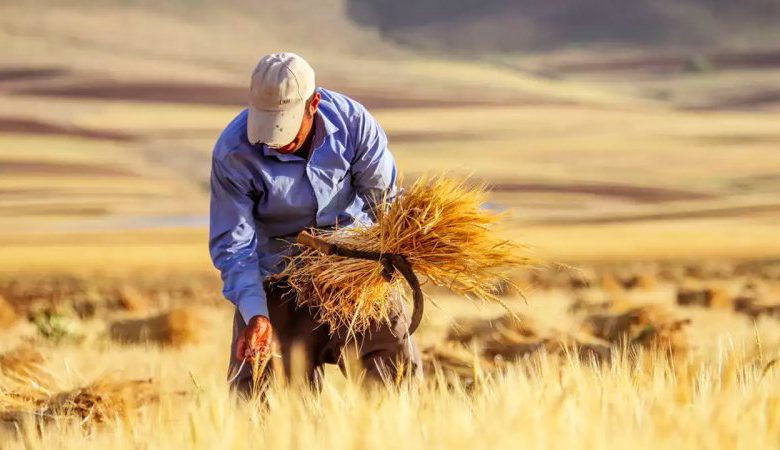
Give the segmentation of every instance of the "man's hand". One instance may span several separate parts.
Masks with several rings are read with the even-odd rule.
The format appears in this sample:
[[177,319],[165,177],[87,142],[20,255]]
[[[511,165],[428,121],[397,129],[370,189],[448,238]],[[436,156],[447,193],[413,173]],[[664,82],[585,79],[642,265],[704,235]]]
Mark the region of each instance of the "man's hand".
[[241,334],[237,342],[237,346],[236,357],[240,360],[246,359],[252,361],[259,357],[266,357],[271,351],[272,337],[273,333],[271,324],[268,317],[260,315],[256,315],[250,319],[246,327]]

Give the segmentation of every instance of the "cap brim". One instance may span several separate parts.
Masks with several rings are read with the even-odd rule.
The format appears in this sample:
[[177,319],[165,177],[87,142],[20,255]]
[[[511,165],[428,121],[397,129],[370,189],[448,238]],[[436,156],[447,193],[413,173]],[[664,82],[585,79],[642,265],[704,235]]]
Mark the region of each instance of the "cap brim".
[[250,106],[248,111],[247,126],[247,135],[250,143],[254,144],[263,143],[269,146],[280,147],[288,144],[292,142],[296,136],[301,126],[305,108],[305,102],[300,102],[300,104],[280,111],[271,111],[259,109]]

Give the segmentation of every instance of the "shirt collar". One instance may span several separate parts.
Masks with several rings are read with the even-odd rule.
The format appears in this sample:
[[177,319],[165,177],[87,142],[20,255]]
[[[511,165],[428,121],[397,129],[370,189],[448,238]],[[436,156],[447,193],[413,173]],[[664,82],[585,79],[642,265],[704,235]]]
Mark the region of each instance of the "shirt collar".
[[320,134],[323,138],[331,135],[336,133],[339,129],[336,124],[332,122],[327,111],[320,110],[320,112],[318,112],[317,117],[320,117],[321,127],[322,133],[318,133],[319,136]]
[[[320,110],[316,115],[314,120],[315,132],[315,137],[312,143],[315,149],[315,150],[323,144],[325,137],[329,136],[338,131],[338,127],[328,118],[328,114]],[[287,154],[278,152],[264,144],[262,144],[262,151],[265,156],[273,156],[284,162],[301,160],[303,159],[292,153]]]
[[282,161],[292,161],[301,160],[301,158],[297,156],[293,153],[281,153],[269,147],[265,144],[262,144],[262,151],[265,156],[273,156],[277,158]]

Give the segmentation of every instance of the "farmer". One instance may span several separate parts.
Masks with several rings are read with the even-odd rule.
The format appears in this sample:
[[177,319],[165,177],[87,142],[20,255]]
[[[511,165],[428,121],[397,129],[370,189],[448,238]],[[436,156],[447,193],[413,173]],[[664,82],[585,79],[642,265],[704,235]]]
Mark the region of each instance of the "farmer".
[[420,372],[419,352],[405,333],[409,320],[405,306],[398,296],[394,296],[395,310],[389,323],[376,323],[368,332],[348,339],[346,330],[331,330],[315,321],[316,311],[296,307],[295,296],[288,285],[272,276],[284,268],[284,257],[295,250],[291,245],[299,231],[310,228],[343,227],[357,222],[368,223],[373,219],[374,199],[396,194],[396,168],[384,131],[364,106],[342,94],[315,86],[315,72],[304,59],[292,52],[264,55],[252,73],[248,106],[224,129],[213,150],[211,180],[210,225],[210,253],[213,263],[221,272],[224,296],[235,305],[229,376],[233,388],[243,393],[250,392],[252,379],[251,360],[270,356],[272,340],[277,341],[286,375],[292,371],[291,348],[303,349],[305,375],[311,383],[318,383],[324,363],[343,364],[346,347],[357,349],[357,357],[369,378],[385,380]]

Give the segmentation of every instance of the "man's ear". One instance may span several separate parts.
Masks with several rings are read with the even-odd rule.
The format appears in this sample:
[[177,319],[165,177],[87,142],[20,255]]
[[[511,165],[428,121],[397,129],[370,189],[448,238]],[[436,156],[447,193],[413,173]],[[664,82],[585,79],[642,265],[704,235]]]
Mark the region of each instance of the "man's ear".
[[321,96],[319,92],[316,92],[312,97],[312,98],[309,105],[309,113],[313,115],[317,111]]

